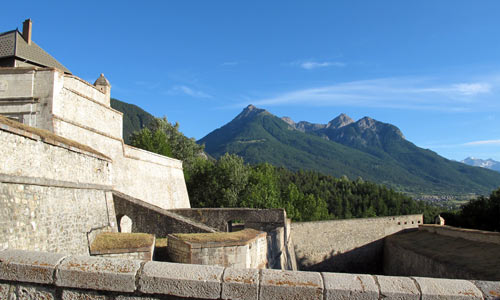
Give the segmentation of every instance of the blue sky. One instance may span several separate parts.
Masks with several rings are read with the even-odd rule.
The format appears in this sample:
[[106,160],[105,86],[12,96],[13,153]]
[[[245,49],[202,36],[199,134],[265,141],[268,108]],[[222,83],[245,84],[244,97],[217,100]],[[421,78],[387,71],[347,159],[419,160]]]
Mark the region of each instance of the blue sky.
[[112,97],[138,105],[156,116],[166,116],[171,121],[178,121],[185,135],[198,139],[231,120],[248,104],[253,104],[279,116],[288,116],[297,121],[325,123],[344,112],[356,120],[365,116],[398,126],[408,140],[421,147],[428,148],[450,159],[461,160],[468,156],[500,160],[500,1],[422,0],[414,1],[97,1],[24,1],[3,3],[0,15],[0,32],[22,27],[22,21],[27,18],[33,19],[33,40],[78,76],[92,82],[103,72],[112,84]]

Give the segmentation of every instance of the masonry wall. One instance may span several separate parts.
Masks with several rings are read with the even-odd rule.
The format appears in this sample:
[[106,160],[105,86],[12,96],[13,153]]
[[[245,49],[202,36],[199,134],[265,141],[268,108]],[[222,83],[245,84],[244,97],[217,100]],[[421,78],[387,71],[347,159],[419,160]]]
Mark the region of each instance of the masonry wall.
[[233,242],[229,241],[200,243],[187,242],[172,235],[169,235],[168,245],[167,250],[171,261],[181,263],[207,265],[213,265],[225,267],[262,269],[267,267],[267,246],[266,233],[260,232],[253,237],[245,241]]
[[2,163],[0,167],[0,249],[17,249],[85,254],[89,254],[88,241],[97,230],[114,230],[116,226],[110,183],[111,162],[107,158],[79,149],[78,144],[68,145],[46,136],[43,139],[34,132],[26,131],[0,123],[0,142],[2,153]]
[[384,249],[384,274],[402,276],[417,276],[464,279],[489,280],[500,280],[500,233],[435,225],[424,225],[419,227],[418,231],[396,234],[386,238]]
[[313,222],[292,223],[292,237],[295,247],[295,252],[299,270],[308,270],[338,272],[373,273],[382,273],[384,237],[405,230],[418,228],[418,225],[423,223],[422,215],[403,216],[340,220]]
[[112,183],[115,190],[145,201],[162,208],[186,208],[190,207],[181,161],[162,156],[125,145],[122,138],[122,113],[113,109],[109,105],[109,93],[103,93],[94,86],[83,80],[71,75],[66,75],[55,69],[30,67],[32,68],[5,68],[0,70],[0,80],[2,88],[0,92],[0,114],[6,115],[32,126],[48,130],[56,134],[79,142],[105,154],[113,160],[113,170]]
[[125,260],[75,256],[61,254],[17,251],[0,251],[0,299],[64,299],[135,300],[156,299],[263,299],[316,299],[320,300],[341,299],[494,299],[500,294],[500,282],[471,281],[413,277],[395,277],[337,273],[297,272],[288,271],[226,268],[215,266],[180,264],[153,261],[144,263],[136,260]]

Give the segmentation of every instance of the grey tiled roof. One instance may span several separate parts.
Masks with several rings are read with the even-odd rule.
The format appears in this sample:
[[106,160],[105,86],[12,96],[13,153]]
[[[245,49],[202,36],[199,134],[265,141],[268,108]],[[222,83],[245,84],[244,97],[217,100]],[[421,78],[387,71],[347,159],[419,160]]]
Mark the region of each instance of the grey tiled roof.
[[19,59],[23,59],[38,65],[57,68],[67,73],[71,73],[69,70],[49,54],[32,41],[30,45],[25,41],[22,35],[19,31],[15,30],[13,31],[7,32],[0,34],[0,58],[7,57],[15,57]]

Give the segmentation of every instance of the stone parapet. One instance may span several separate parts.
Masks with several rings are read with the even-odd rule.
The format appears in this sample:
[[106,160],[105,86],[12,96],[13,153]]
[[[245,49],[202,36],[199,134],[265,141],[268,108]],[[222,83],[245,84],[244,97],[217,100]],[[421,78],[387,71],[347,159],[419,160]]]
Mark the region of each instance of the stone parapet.
[[452,237],[461,238],[472,241],[489,243],[498,244],[500,245],[500,232],[485,231],[472,229],[460,228],[450,226],[446,226],[430,224],[419,225],[419,231],[425,231],[433,233],[440,235]]
[[149,262],[80,256],[57,255],[49,253],[14,250],[0,251],[0,299],[12,299],[16,296],[21,299],[162,299],[180,297],[184,299],[347,299],[351,297],[358,299],[496,299],[500,294],[500,282],[491,282],[413,277],[396,277],[339,273],[299,272],[274,270],[236,269],[211,266],[177,264],[160,262]]

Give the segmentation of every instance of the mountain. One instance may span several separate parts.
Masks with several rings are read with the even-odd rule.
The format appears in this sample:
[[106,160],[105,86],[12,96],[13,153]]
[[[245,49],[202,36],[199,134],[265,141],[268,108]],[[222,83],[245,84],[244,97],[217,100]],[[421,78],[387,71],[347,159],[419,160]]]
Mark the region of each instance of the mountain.
[[420,148],[405,139],[401,131],[395,126],[366,117],[355,122],[345,114],[341,114],[327,124],[316,124],[303,121],[296,123],[289,118],[279,118],[264,110],[250,105],[229,123],[207,135],[197,142],[204,143],[206,152],[217,158],[227,152],[240,155],[249,163],[267,162],[279,166],[283,166],[293,170],[304,169],[314,170],[336,176],[346,175],[354,179],[358,177],[386,185],[401,191],[423,194],[465,194],[470,193],[487,194],[500,185],[500,174],[489,170],[473,167],[443,158],[434,152]]
[[493,170],[500,172],[500,162],[496,161],[492,159],[487,159],[485,160],[471,157],[467,157],[467,158],[461,161],[461,162],[471,166],[476,166]]
[[129,144],[130,140],[129,141],[130,136],[134,131],[138,131],[145,127],[154,120],[154,116],[145,111],[139,107],[135,105],[123,102],[117,99],[111,98],[111,107],[123,113],[123,135],[125,143]]

